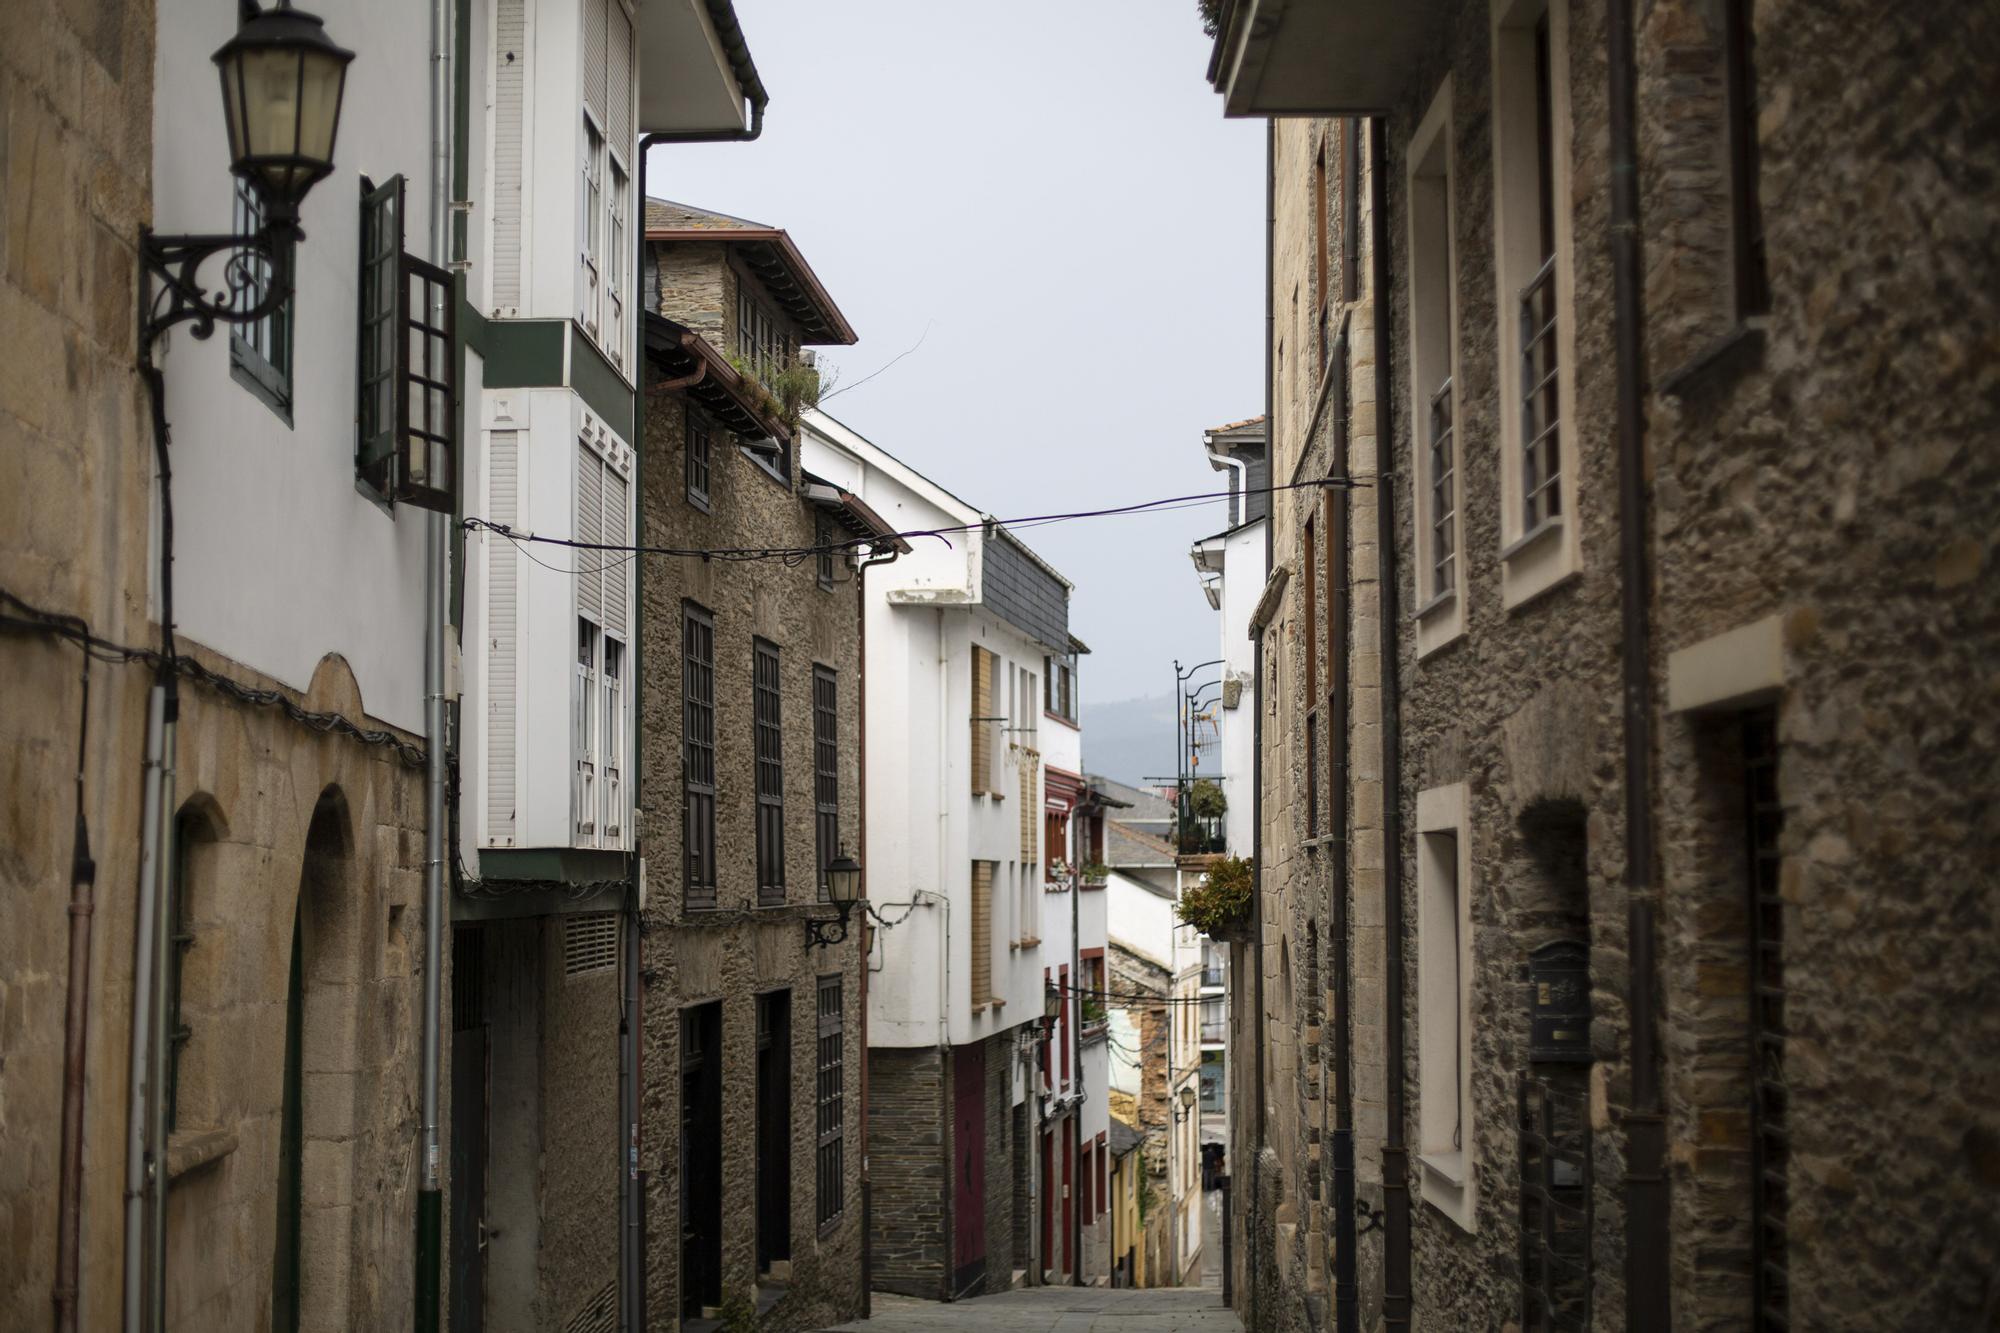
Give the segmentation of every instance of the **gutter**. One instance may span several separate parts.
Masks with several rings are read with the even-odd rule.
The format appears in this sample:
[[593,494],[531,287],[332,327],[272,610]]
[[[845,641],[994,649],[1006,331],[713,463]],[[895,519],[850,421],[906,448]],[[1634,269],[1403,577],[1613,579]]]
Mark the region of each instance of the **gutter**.
[[1624,729],[1626,884],[1628,905],[1629,1007],[1632,1104],[1626,1116],[1626,1316],[1628,1328],[1648,1333],[1670,1327],[1669,1206],[1665,1170],[1666,1132],[1656,1048],[1655,859],[1652,792],[1653,726],[1650,668],[1650,574],[1647,545],[1638,193],[1631,0],[1609,0],[1606,16],[1611,169],[1610,244],[1613,271]]
[[[751,107],[751,123],[747,129],[653,132],[644,136],[641,147],[642,173],[645,150],[656,144],[674,144],[753,141],[761,136],[764,114],[769,98],[750,53],[731,0],[705,0],[705,8],[738,86]],[[646,196],[642,187],[640,197],[643,206]]]
[[[1359,1333],[1359,1319],[1355,1215],[1356,1167],[1352,1064],[1352,983],[1349,938],[1351,879],[1349,858],[1351,814],[1350,768],[1351,724],[1349,695],[1352,636],[1351,574],[1349,545],[1353,488],[1344,484],[1325,492],[1326,549],[1336,562],[1328,579],[1328,616],[1339,633],[1329,660],[1333,708],[1328,727],[1330,745],[1329,786],[1337,805],[1330,818],[1332,883],[1331,958],[1339,1005],[1333,1025],[1334,1125],[1332,1172],[1336,1333]],[[1349,479],[1350,388],[1336,408],[1335,434],[1336,454],[1328,474],[1343,482]],[[1344,361],[1352,355],[1345,324],[1335,352]],[[1377,488],[1378,507],[1390,495],[1388,488]]]
[[1379,573],[1383,814],[1386,1020],[1387,1132],[1382,1152],[1385,1201],[1384,1325],[1395,1329],[1411,1326],[1411,1195],[1406,1137],[1404,912],[1402,891],[1401,788],[1399,649],[1401,624],[1393,488],[1385,483],[1395,475],[1391,386],[1392,300],[1390,279],[1385,118],[1376,116],[1369,119],[1371,289],[1377,393],[1377,529]]

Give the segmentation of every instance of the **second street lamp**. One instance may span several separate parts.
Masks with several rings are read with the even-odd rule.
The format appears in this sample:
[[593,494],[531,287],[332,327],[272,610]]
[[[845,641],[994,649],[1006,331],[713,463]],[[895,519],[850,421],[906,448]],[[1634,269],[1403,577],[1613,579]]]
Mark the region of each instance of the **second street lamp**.
[[849,918],[857,900],[862,866],[843,850],[826,867],[829,900],[839,912],[837,923],[809,917],[806,921],[806,947],[821,947],[842,942],[847,938]]

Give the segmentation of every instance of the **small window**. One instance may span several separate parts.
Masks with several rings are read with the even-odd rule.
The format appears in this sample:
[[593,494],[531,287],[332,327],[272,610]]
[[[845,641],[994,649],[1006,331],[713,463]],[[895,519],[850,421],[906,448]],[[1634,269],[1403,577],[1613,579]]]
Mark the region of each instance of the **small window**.
[[686,494],[690,504],[706,513],[710,507],[710,485],[712,450],[710,427],[705,418],[691,407],[687,411],[685,423],[685,478]]
[[835,539],[830,519],[823,510],[815,513],[815,539],[818,586],[824,590],[831,590],[834,584],[836,554],[833,548]]
[[1418,641],[1420,654],[1440,645],[1463,629],[1464,611],[1456,600],[1459,589],[1459,448],[1456,427],[1456,311],[1452,155],[1453,91],[1448,78],[1412,138],[1408,154],[1410,297],[1409,331],[1413,418],[1417,426],[1414,498],[1420,519],[1417,537],[1420,603]]
[[[262,318],[231,326],[231,362],[233,375],[290,423],[292,400],[292,346],[296,299],[295,293]],[[289,283],[294,269],[295,241],[284,240],[274,260],[253,250],[240,251],[240,262],[250,281],[237,293],[237,310],[254,310],[266,300],[274,282]],[[261,232],[266,222],[264,203],[255,185],[236,177],[233,213],[234,229],[239,236]]]
[[838,682],[834,670],[816,665],[813,673],[814,695],[814,758],[815,814],[818,896],[821,903],[830,900],[827,868],[840,851],[839,817],[838,726]]
[[782,704],[779,648],[759,638],[753,645],[753,675],[756,788],[756,857],[759,906],[785,904],[783,765],[782,758]]
[[1731,187],[1734,293],[1739,320],[1767,314],[1770,308],[1763,215],[1761,210],[1758,128],[1759,105],[1755,82],[1753,0],[1723,0],[1727,80],[1729,152]]
[[581,250],[580,299],[580,318],[586,329],[594,336],[600,331],[602,283],[605,141],[595,122],[587,113],[583,117]]
[[628,261],[626,250],[626,216],[629,194],[627,173],[615,160],[610,163],[610,186],[606,219],[609,246],[604,257],[607,293],[603,342],[608,355],[615,364],[625,365],[627,350],[625,346],[626,272]]
[[572,801],[574,833],[579,842],[588,843],[595,838],[597,806],[599,674],[598,669],[599,629],[590,619],[579,616],[577,625],[572,747],[574,766]]
[[684,891],[688,910],[713,909],[717,904],[715,809],[714,652],[714,623],[708,612],[690,603],[684,604],[683,723]]
[[839,973],[818,978],[817,1080],[816,1087],[816,1215],[822,1228],[844,1212],[844,1067],[843,978]]
[[1469,850],[1466,841],[1467,787],[1456,784],[1419,793],[1417,851],[1419,993],[1418,997],[1419,1151],[1424,1170],[1423,1198],[1468,1232],[1474,1228],[1475,1204],[1473,1112],[1470,1090],[1470,1022],[1471,922],[1466,880]]

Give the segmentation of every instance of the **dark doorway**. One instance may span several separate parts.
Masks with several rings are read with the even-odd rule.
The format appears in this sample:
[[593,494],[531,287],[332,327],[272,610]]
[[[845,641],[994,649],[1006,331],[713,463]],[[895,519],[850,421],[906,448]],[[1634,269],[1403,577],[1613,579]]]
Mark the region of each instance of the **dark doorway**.
[[485,1004],[484,931],[478,927],[458,927],[452,936],[451,1130],[450,1180],[451,1184],[449,1328],[477,1333],[483,1328],[485,1285],[485,1184],[488,1143],[489,1068]]
[[302,1034],[304,997],[303,974],[303,893],[294,918],[288,980],[281,1120],[279,1134],[277,1227],[274,1261],[271,1326],[275,1333],[290,1333],[300,1327],[300,1295],[302,1199]]
[[1074,1118],[1064,1120],[1062,1156],[1062,1234],[1061,1239],[1062,1261],[1061,1271],[1067,1274],[1075,1273],[1073,1249],[1075,1209],[1076,1205],[1073,1176],[1076,1152],[1076,1124]]
[[1044,1131],[1040,1137],[1040,1231],[1039,1262],[1044,1280],[1054,1268],[1054,1174],[1053,1131]]
[[684,1317],[700,1317],[703,1307],[721,1305],[722,1175],[722,1137],[721,1004],[716,1002],[688,1008],[682,1012],[681,1111],[681,1310]]
[[984,1045],[968,1045],[953,1049],[954,1112],[953,1150],[956,1164],[954,1187],[954,1271],[952,1287],[954,1298],[982,1294],[986,1270],[986,1158],[985,1103],[987,1063]]
[[787,1262],[790,1258],[792,1115],[791,991],[781,990],[757,996],[757,1048],[756,1097],[757,1265],[760,1273],[770,1273],[775,1262]]

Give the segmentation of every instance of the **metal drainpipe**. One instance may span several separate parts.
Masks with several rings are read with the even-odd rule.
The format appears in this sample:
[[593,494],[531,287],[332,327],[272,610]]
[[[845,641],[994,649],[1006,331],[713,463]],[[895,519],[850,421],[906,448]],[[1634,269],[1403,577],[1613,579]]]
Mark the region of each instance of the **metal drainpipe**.
[[[440,1061],[446,900],[445,891],[447,749],[446,706],[451,523],[449,515],[427,514],[425,665],[426,743],[426,848],[421,1053],[421,1120],[416,1233],[414,1322],[420,1333],[439,1328],[442,1279],[442,1164],[440,1160]],[[453,0],[432,0],[431,139],[432,174],[430,206],[431,252],[440,266],[450,263],[455,7]],[[434,298],[433,318],[441,324],[448,314],[442,303],[455,298],[440,290]]]
[[1626,1213],[1627,1326],[1647,1333],[1669,1327],[1671,1292],[1667,1274],[1670,1218],[1665,1167],[1666,1145],[1656,1038],[1655,861],[1651,770],[1654,746],[1650,670],[1650,572],[1647,547],[1640,277],[1641,269],[1635,114],[1635,75],[1630,0],[1609,0],[1606,17],[1609,97],[1608,124],[1611,159],[1610,243],[1613,266],[1624,724],[1626,880],[1628,907],[1632,1106],[1627,1116]]
[[869,1151],[869,1027],[868,1023],[869,963],[872,952],[871,929],[864,905],[868,896],[867,865],[867,651],[865,577],[869,567],[893,562],[899,553],[892,548],[887,556],[873,556],[860,563],[856,571],[858,709],[857,784],[858,839],[862,872],[859,896],[863,899],[859,977],[859,1000],[861,1029],[859,1082],[861,1159],[860,1182],[862,1209],[861,1305],[863,1319],[872,1318],[872,1187]]
[[[642,1141],[640,1106],[643,1087],[643,1008],[641,856],[628,856],[630,880],[627,897],[626,926],[628,941],[621,982],[624,995],[620,1040],[620,1136],[626,1146],[619,1178],[620,1235],[619,1239],[620,1319],[624,1333],[636,1333],[646,1327],[644,1213],[647,1173],[640,1168]],[[645,329],[649,293],[641,291],[638,318],[633,321],[633,360],[640,382],[631,430],[635,462],[635,481],[643,480],[645,416],[649,400],[646,378]],[[638,727],[644,689],[643,622],[632,643],[630,757],[638,757]],[[638,192],[641,214],[634,257],[635,271],[643,278],[646,245],[643,215],[647,193],[649,149],[663,137],[649,133],[641,138],[638,149]],[[645,764],[629,761],[633,810],[641,805]],[[632,566],[634,603],[643,608],[644,560]],[[643,484],[634,487],[643,498]]]
[[[1246,1221],[1246,1281],[1243,1286],[1252,1319],[1255,1315],[1257,1283],[1262,1251],[1261,1152],[1265,1142],[1267,1119],[1266,1023],[1263,946],[1264,832],[1262,819],[1263,739],[1264,706],[1260,698],[1253,728],[1253,884],[1251,940],[1243,955],[1252,966],[1252,1041],[1255,1071],[1250,1170],[1250,1204]],[[1268,121],[1266,149],[1266,220],[1264,402],[1268,466],[1275,468],[1277,448],[1273,375],[1275,367],[1275,167],[1276,121]],[[1275,498],[1268,507],[1264,536],[1267,579],[1275,567]],[[1254,638],[1253,663],[1260,695],[1264,684],[1265,635],[1261,629]]]
[[1392,394],[1384,387],[1391,384],[1391,308],[1385,119],[1379,115],[1369,120],[1371,299],[1375,322],[1377,430],[1377,530],[1380,577],[1380,625],[1379,642],[1382,704],[1384,899],[1387,934],[1384,973],[1386,992],[1387,1131],[1383,1149],[1385,1224],[1384,1324],[1389,1327],[1409,1327],[1411,1315],[1411,1203],[1408,1148],[1405,1139],[1405,980],[1400,813],[1399,581],[1394,514]]
[[1088,1191],[1088,1183],[1082,1180],[1080,1171],[1081,1117],[1085,1088],[1080,1035],[1082,1026],[1081,996],[1077,991],[1081,977],[1079,929],[1080,911],[1080,872],[1072,849],[1064,848],[1071,853],[1070,887],[1072,938],[1072,962],[1070,974],[1076,1021],[1064,1039],[1072,1046],[1072,1060],[1076,1080],[1071,1115],[1075,1130],[1072,1136],[1073,1182],[1071,1193],[1072,1211],[1072,1286],[1083,1286],[1082,1208],[1081,1199]]
[[73,839],[61,1134],[56,1275],[52,1293],[57,1333],[73,1333],[78,1324],[83,1139],[89,1009],[89,972],[94,905],[95,864],[91,857],[85,809],[91,654],[81,653],[81,695]]
[[[1332,712],[1329,722],[1333,756],[1329,776],[1336,806],[1330,821],[1332,880],[1331,962],[1338,996],[1333,1025],[1333,1184],[1336,1333],[1358,1333],[1359,1323],[1355,1215],[1356,1184],[1355,1137],[1353,1117],[1350,948],[1350,737],[1349,684],[1352,610],[1349,593],[1352,487],[1342,486],[1327,493],[1326,547],[1334,562],[1328,582],[1328,616],[1339,632],[1329,666],[1332,688]],[[1335,433],[1338,454],[1329,472],[1339,481],[1349,478],[1349,403],[1343,391]],[[1345,331],[1336,351],[1344,359],[1351,354]],[[1352,385],[1343,370],[1342,384]]]

